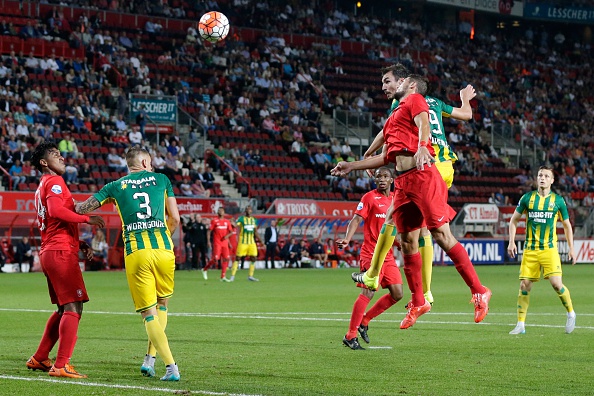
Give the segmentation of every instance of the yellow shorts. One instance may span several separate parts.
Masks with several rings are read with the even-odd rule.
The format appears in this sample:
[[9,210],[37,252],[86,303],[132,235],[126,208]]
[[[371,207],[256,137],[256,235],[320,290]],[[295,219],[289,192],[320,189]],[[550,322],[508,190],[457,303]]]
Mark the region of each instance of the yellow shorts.
[[126,274],[129,287],[135,307],[136,312],[143,312],[157,304],[157,298],[168,298],[172,296],[174,287],[175,257],[173,251],[162,249],[143,249],[136,251],[125,257]]
[[239,243],[237,247],[236,254],[237,257],[252,257],[257,258],[258,254],[257,244],[245,244]]
[[540,280],[541,272],[544,278],[547,279],[551,276],[562,276],[562,273],[560,257],[557,248],[550,248],[552,249],[538,250],[524,250],[520,271],[519,280],[525,279],[535,282]]
[[450,188],[453,182],[454,178],[454,170],[452,161],[446,161],[442,162],[438,162],[434,164],[437,168],[442,177],[446,184],[448,189]]

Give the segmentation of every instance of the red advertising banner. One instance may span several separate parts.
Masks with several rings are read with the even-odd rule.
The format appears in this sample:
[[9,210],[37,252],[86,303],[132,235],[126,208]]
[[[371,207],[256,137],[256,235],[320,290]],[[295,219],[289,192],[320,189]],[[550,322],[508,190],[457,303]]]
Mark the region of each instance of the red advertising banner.
[[298,199],[276,199],[268,213],[273,213],[281,215],[294,216],[313,216],[317,215],[338,216],[352,216],[357,206],[357,202],[350,201],[321,201]]
[[[34,196],[34,192],[0,192],[0,211],[35,212]],[[176,197],[180,214],[199,213],[216,213],[219,207],[224,204],[224,200],[210,199],[204,199],[180,197]],[[104,213],[117,213],[114,204],[109,204],[101,207],[98,211]],[[73,197],[76,201],[84,201],[91,195],[87,194],[72,193]]]

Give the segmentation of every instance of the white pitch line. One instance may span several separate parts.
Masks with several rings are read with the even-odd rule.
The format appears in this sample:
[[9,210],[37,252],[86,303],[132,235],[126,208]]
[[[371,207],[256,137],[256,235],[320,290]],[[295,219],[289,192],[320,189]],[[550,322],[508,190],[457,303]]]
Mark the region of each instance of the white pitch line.
[[186,394],[185,392],[189,392],[192,394],[215,396],[263,396],[258,394],[230,393],[199,390],[175,389],[152,387],[126,385],[108,384],[93,382],[77,382],[70,380],[62,380],[50,378],[30,377],[24,377],[5,375],[0,375],[0,379],[3,379],[19,381],[30,381],[45,382],[92,387],[99,387],[117,389],[126,389],[139,390],[151,392]]
[[370,349],[393,349],[393,347],[387,346],[368,346],[365,348]]
[[[299,313],[302,315],[311,315],[311,317],[287,316],[280,316],[288,313],[234,313],[230,312],[226,313],[186,313],[170,312],[168,316],[179,317],[200,317],[213,318],[236,319],[275,320],[306,321],[343,322],[348,321],[350,317],[350,313],[336,313],[335,315],[344,315],[344,318],[330,318],[320,317],[316,315],[324,315],[324,313]],[[450,313],[430,313],[423,317],[423,320],[418,320],[416,323],[455,325],[476,325],[476,323],[468,321],[453,321],[431,320],[432,317],[436,317],[442,315],[457,316],[472,315],[468,312],[458,313]],[[90,314],[107,315],[126,315],[135,316],[139,314],[131,312],[85,311],[86,315]],[[0,311],[21,312],[46,313],[54,312],[51,310],[41,310],[0,308]],[[564,325],[529,324],[528,327],[537,327],[564,328]],[[375,319],[375,323],[400,323],[401,319]],[[489,323],[483,322],[479,325],[498,326],[514,326],[516,323]],[[542,313],[534,313],[529,316],[559,316],[562,314]],[[594,330],[594,326],[576,326],[576,329]],[[493,313],[488,316],[495,316],[499,315],[504,316],[517,315],[504,313]],[[578,322],[580,316],[594,316],[591,314],[578,314]],[[402,314],[390,313],[393,316],[404,316],[404,311]]]

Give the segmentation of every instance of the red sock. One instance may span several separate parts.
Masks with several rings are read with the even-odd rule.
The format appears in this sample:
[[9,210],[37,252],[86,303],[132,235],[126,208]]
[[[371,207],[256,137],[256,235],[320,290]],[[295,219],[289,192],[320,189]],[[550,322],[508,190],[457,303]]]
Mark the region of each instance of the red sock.
[[225,278],[227,270],[228,270],[228,265],[226,264],[222,264],[221,267],[221,278]]
[[69,361],[72,355],[77,338],[77,332],[80,319],[80,315],[74,312],[69,311],[65,311],[60,322],[59,331],[59,337],[60,341],[58,349],[56,361],[54,365],[58,368],[63,368]]
[[404,267],[404,271],[409,288],[411,292],[413,306],[422,306],[425,302],[422,285],[422,278],[421,274],[422,262],[421,256],[419,252],[411,255],[403,254]]
[[361,323],[366,308],[370,301],[368,297],[360,293],[353,306],[349,327],[349,330],[346,335],[346,339],[351,339],[357,336],[357,331],[358,327]]
[[49,354],[57,342],[59,338],[59,331],[61,316],[57,311],[53,312],[46,323],[45,329],[38,348],[34,355],[35,359],[40,362],[49,358]]
[[486,290],[482,285],[466,251],[462,245],[459,242],[447,252],[446,252],[454,263],[455,267],[470,289],[472,294],[479,293],[483,294]]
[[386,294],[378,299],[376,303],[369,310],[364,316],[361,325],[367,326],[370,321],[388,309],[393,305],[398,302],[390,294]]
[[210,260],[202,270],[205,271],[206,271],[214,264],[214,260]]

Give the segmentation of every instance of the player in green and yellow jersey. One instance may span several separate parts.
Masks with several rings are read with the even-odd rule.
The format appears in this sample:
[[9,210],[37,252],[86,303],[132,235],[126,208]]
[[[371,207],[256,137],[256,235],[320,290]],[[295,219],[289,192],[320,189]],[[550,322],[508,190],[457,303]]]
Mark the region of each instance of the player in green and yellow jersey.
[[257,221],[252,215],[252,206],[247,206],[245,210],[245,215],[238,218],[236,224],[239,229],[238,243],[236,251],[236,258],[232,266],[230,281],[234,281],[240,260],[242,269],[244,265],[245,258],[248,257],[250,261],[248,280],[253,281],[258,281],[258,279],[254,277],[255,264],[258,254],[258,250],[256,240],[262,244],[262,240],[257,233]]
[[[443,116],[466,121],[472,119],[472,110],[470,102],[476,95],[475,91],[471,84],[460,91],[461,107],[453,107],[434,97],[424,96],[429,107],[429,115],[431,142],[435,152],[435,164],[449,189],[452,185],[454,177],[453,163],[458,159],[455,153],[448,144],[445,129],[443,123]],[[433,257],[433,242],[429,230],[425,226],[420,231],[419,244],[419,249],[422,259],[422,276],[423,290],[426,300],[432,304],[434,300],[432,295],[431,288]],[[393,78],[387,79],[383,86],[387,98],[393,100],[388,116],[399,106],[399,101],[395,98],[395,94],[402,81],[411,73],[401,64],[396,64],[382,69],[382,76],[392,72]],[[382,129],[364,155],[365,159],[372,156],[382,147],[384,142]]]
[[180,377],[178,368],[170,350],[166,333],[168,300],[173,295],[175,263],[174,246],[171,236],[179,224],[180,218],[176,201],[170,180],[164,175],[152,172],[151,155],[144,149],[137,146],[129,149],[126,154],[126,161],[130,173],[126,176],[107,184],[98,192],[84,202],[76,205],[77,213],[87,213],[107,203],[115,203],[122,222],[122,230],[124,245],[126,275],[136,311],[142,315],[149,340],[148,350],[141,368],[141,374],[151,377],[155,375],[154,365],[156,353],[160,355],[166,366],[166,374],[160,379],[166,381],[179,381]]
[[544,278],[549,280],[560,299],[567,312],[566,333],[571,333],[575,327],[575,315],[569,290],[562,282],[562,273],[561,262],[557,246],[556,223],[560,215],[569,250],[568,255],[574,265],[576,261],[574,253],[573,233],[565,201],[561,196],[551,191],[551,186],[554,181],[554,175],[552,167],[540,166],[537,178],[538,190],[527,193],[522,196],[510,221],[509,228],[509,236],[508,253],[513,259],[517,254],[515,239],[518,223],[523,214],[526,213],[526,237],[519,278],[521,280],[517,308],[518,321],[516,326],[509,334],[525,334],[525,319],[529,304],[530,294],[533,282],[539,281],[542,272]]

